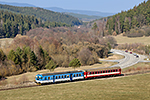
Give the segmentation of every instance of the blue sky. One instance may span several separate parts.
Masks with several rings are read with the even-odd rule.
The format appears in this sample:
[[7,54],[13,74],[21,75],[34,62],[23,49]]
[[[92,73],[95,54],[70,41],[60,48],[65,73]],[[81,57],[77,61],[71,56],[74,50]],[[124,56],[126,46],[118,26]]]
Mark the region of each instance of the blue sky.
[[146,0],[0,0],[1,1],[5,2],[26,3],[34,5],[40,7],[58,7],[66,9],[77,10],[85,10],[96,11],[105,12],[116,13],[118,12],[127,10],[134,7],[134,6],[139,4],[140,3],[144,1],[148,1]]

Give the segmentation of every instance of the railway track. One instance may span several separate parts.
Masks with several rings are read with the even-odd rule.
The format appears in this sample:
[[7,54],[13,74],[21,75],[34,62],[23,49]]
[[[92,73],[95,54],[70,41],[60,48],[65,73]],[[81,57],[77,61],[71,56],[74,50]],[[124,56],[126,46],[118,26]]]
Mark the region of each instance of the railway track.
[[[0,91],[11,90],[23,88],[28,88],[33,87],[42,86],[44,85],[31,85],[27,86],[23,86],[11,88],[8,88],[0,89]],[[119,77],[123,77],[133,75],[141,74],[150,73],[150,71],[147,71],[143,72],[139,72],[129,73],[125,74],[127,73],[120,75],[122,76],[116,76]],[[105,78],[106,79],[109,79],[113,77],[109,77]],[[98,79],[104,79],[104,78],[95,78]],[[88,81],[86,80],[78,80],[81,81]],[[46,84],[49,85],[51,84]],[[74,82],[76,82],[75,80]],[[65,81],[64,83],[66,83]],[[53,84],[53,83],[52,82],[52,84]],[[56,84],[57,84],[57,83],[56,82]],[[60,82],[60,84],[61,84],[61,83]]]

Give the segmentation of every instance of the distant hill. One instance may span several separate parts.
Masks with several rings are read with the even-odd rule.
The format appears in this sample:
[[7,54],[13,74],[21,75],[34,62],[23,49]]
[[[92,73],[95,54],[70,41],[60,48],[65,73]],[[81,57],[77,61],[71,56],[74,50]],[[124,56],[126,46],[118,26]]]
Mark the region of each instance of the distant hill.
[[58,22],[64,23],[72,25],[81,25],[82,23],[83,22],[79,20],[79,19],[72,16],[61,13],[55,12],[41,8],[37,7],[19,7],[15,6],[5,5],[0,4],[0,10],[9,11],[9,12],[18,13],[16,14],[20,13],[26,15],[30,15],[30,16],[34,15],[36,17],[41,19],[45,21]]
[[[100,19],[100,18],[114,15],[114,13],[106,13],[95,11],[81,10],[73,10],[65,9],[57,7],[44,7],[44,9],[50,10],[56,12],[58,12],[70,15],[74,17],[76,17],[80,20],[85,21],[92,21],[96,19]],[[0,4],[4,4],[9,5],[21,7],[37,7],[37,6],[25,3],[17,3],[5,2],[1,2],[0,0]]]
[[22,7],[35,7],[37,6],[25,3],[15,3],[9,2],[11,3],[7,2],[4,2],[0,1],[0,4],[4,4],[9,5]]
[[81,10],[70,10],[57,7],[48,7],[44,8],[46,9],[57,12],[62,12],[60,13],[64,12],[71,13],[82,14],[92,16],[98,16],[105,17],[114,15],[114,13],[108,13],[95,11]]
[[93,20],[102,18],[104,17],[98,16],[93,16],[80,14],[72,13],[65,12],[65,14],[67,14],[78,18],[78,19],[83,21],[84,22],[93,21]]

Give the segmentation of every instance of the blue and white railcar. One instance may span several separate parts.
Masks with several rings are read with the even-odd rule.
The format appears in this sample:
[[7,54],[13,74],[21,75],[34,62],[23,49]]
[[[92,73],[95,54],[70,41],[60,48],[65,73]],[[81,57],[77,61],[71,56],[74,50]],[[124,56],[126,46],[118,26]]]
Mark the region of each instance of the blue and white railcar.
[[68,72],[61,72],[53,73],[39,74],[35,76],[35,82],[40,85],[40,84],[51,83],[60,82],[65,81],[69,81],[81,79],[84,79],[84,71],[70,71]]

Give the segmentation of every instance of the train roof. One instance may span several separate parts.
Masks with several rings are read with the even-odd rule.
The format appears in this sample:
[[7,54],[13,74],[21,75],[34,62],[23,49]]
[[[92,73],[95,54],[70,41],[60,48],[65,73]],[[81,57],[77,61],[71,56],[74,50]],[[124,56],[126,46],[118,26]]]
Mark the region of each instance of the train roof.
[[114,67],[104,67],[98,68],[88,69],[84,70],[88,72],[95,71],[108,70],[118,69],[122,69],[118,66]]
[[78,71],[74,71],[62,72],[50,73],[40,74],[43,76],[52,75],[65,74],[71,73],[75,73],[84,72],[80,70]]

